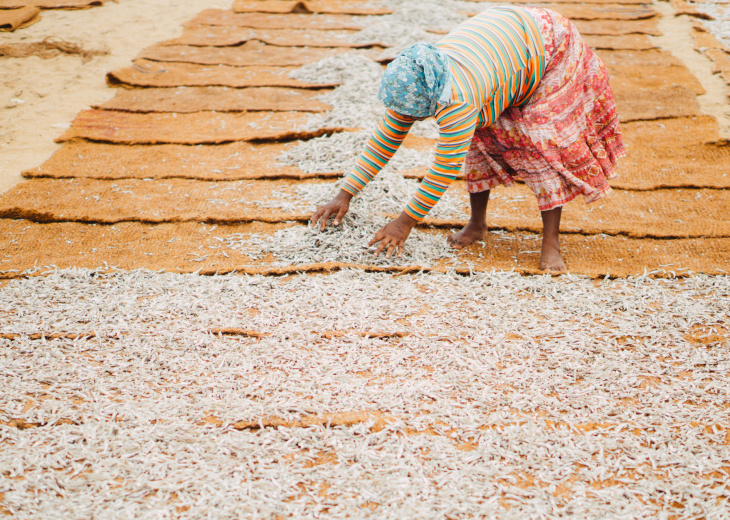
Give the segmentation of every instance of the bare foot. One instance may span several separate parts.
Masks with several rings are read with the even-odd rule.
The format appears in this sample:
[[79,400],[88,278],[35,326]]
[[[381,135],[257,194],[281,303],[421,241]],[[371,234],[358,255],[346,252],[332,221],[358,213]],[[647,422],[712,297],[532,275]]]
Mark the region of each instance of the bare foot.
[[553,273],[563,273],[567,272],[567,268],[562,258],[559,246],[543,242],[540,263],[540,269],[546,271]]
[[456,249],[461,249],[467,247],[475,241],[486,238],[488,231],[486,223],[482,224],[478,224],[474,223],[470,220],[464,228],[460,231],[452,234],[447,238],[447,242]]

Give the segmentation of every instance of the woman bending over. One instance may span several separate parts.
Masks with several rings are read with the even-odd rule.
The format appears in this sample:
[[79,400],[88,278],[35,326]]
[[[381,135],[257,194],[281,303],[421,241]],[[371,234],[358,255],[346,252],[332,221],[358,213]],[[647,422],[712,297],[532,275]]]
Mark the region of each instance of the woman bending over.
[[470,192],[471,218],[462,230],[448,237],[449,244],[460,249],[487,235],[486,211],[491,189],[499,184],[512,185],[515,179],[522,179],[534,192],[543,221],[543,235],[540,269],[562,272],[566,270],[559,246],[559,228],[562,206],[580,194],[590,203],[612,192],[607,180],[615,177],[615,163],[625,154],[615,106],[605,66],[582,39],[574,25],[561,15],[543,8],[502,6],[490,8],[463,23],[436,44],[417,43],[404,51],[386,68],[378,94],[387,111],[337,195],[313,214],[312,225],[321,220],[322,230],[332,215],[337,226],[348,210],[349,203],[384,166],[395,153],[415,121],[435,116],[440,131],[433,165],[400,216],[378,231],[369,245],[380,242],[375,255],[385,250],[387,258],[397,249],[400,257],[411,229],[427,215],[462,169]]

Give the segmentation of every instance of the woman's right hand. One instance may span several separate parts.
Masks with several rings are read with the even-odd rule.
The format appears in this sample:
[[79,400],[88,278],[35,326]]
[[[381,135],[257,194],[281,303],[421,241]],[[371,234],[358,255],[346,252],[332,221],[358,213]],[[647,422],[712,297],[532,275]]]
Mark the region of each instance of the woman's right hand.
[[328,220],[331,216],[335,215],[334,225],[336,226],[340,224],[343,217],[345,216],[349,209],[349,203],[353,196],[345,190],[340,190],[340,192],[328,203],[318,208],[311,218],[310,221],[312,226],[316,226],[318,222],[321,218],[321,230],[324,231]]

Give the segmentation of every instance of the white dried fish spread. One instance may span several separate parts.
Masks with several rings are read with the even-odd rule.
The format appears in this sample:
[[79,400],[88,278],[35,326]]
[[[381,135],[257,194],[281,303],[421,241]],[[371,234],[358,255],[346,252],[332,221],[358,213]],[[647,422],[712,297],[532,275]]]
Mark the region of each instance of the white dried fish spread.
[[[670,511],[679,518],[724,518],[727,510],[728,427],[730,277],[699,276],[682,280],[657,280],[646,277],[599,282],[571,275],[557,279],[494,272],[465,277],[450,274],[388,275],[346,270],[328,275],[207,277],[139,271],[108,273],[70,269],[12,281],[0,289],[1,333],[21,333],[15,340],[0,339],[0,489],[3,507],[17,518],[220,518],[323,517],[332,518],[557,517],[651,518]],[[369,410],[372,418],[348,425],[236,430],[232,425],[242,422],[263,424],[270,416],[289,421]],[[95,333],[95,338],[30,340],[29,333]],[[208,331],[228,327],[258,331],[260,338],[213,335]],[[407,333],[405,337],[367,338],[364,333]],[[9,425],[11,420],[40,425],[23,429]],[[340,331],[340,336],[325,338],[325,331]]]

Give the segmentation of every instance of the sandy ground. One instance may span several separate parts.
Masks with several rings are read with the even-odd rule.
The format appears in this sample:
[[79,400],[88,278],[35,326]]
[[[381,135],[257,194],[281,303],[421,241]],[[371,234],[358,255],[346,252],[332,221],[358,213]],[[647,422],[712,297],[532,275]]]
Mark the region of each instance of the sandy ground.
[[230,8],[233,0],[122,0],[118,3],[110,2],[100,8],[66,11],[43,11],[40,22],[12,33],[0,33],[0,44],[40,41],[47,37],[54,37],[80,44],[84,49],[105,50],[108,54],[97,56],[86,62],[81,57],[64,55],[50,59],[43,59],[34,56],[25,58],[0,58],[0,168],[0,194],[22,180],[21,171],[41,164],[59,147],[53,140],[62,134],[79,111],[111,98],[116,93],[105,85],[105,74],[112,69],[127,65],[144,48],[156,42],[182,34],[182,24],[205,8]]

